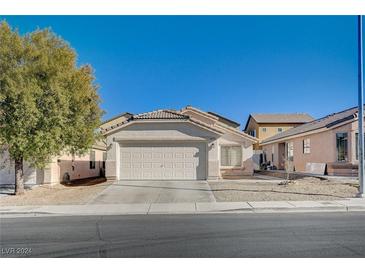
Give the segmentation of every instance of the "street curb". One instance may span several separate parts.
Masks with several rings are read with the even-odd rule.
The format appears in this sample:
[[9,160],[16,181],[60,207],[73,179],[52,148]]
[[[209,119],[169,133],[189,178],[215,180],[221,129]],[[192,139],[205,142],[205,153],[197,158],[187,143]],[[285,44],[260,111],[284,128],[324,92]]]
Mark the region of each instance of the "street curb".
[[[196,210],[191,209],[187,210],[181,209],[176,211],[169,209],[162,209],[154,211],[151,211],[151,206],[148,206],[148,210],[132,211],[126,212],[121,211],[119,212],[115,210],[113,211],[104,210],[92,212],[90,211],[85,211],[77,212],[76,210],[72,213],[68,211],[63,212],[59,210],[55,211],[44,211],[39,207],[29,211],[10,210],[4,211],[0,211],[0,217],[3,218],[36,217],[45,217],[68,216],[102,216],[125,215],[169,215],[190,214],[194,215],[209,214],[242,214],[281,213],[314,213],[327,212],[332,213],[336,212],[340,213],[359,212],[365,212],[365,205],[355,205],[347,206],[339,204],[336,206],[306,207],[265,207],[257,208],[251,207],[227,209],[199,210],[195,204],[194,209]],[[214,205],[219,207],[219,202],[218,205]]]

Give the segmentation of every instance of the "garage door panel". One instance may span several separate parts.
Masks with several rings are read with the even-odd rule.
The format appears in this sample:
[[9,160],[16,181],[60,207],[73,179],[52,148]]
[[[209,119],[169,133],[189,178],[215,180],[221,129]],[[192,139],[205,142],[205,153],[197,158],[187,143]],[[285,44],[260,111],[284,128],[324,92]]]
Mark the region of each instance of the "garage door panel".
[[174,163],[174,168],[176,169],[180,169],[184,168],[184,163],[178,162],[176,163]]
[[164,153],[164,159],[172,159],[173,157],[173,152],[166,152],[168,153]]
[[173,167],[173,163],[171,162],[165,162],[163,166],[164,168],[168,169],[172,169]]
[[169,179],[173,178],[173,174],[174,175],[172,170],[168,170],[164,169],[163,174],[163,178],[165,179]]
[[143,171],[143,178],[146,179],[153,179],[152,172],[153,171]]
[[192,171],[188,172],[190,171],[185,171],[184,173],[184,177],[187,179],[194,179],[194,172]]
[[143,168],[146,169],[151,169],[152,167],[152,163],[150,162],[145,162],[147,163],[143,163]]
[[142,168],[142,164],[144,163],[141,162],[133,162],[132,164],[132,168],[137,169],[141,169]]
[[161,179],[162,177],[162,171],[153,171],[152,174],[152,179]]
[[121,159],[130,159],[131,157],[131,153],[129,152],[122,152],[121,155]]
[[136,152],[132,153],[132,158],[137,159],[141,159],[142,157],[141,153],[139,152]]
[[162,159],[162,153],[158,152],[159,153],[155,152],[152,154],[152,159]]
[[152,153],[150,152],[146,152],[148,153],[143,153],[143,158],[146,159],[152,159]]
[[184,171],[182,170],[175,170],[175,176],[180,178],[184,177]]
[[158,169],[162,167],[163,166],[162,162],[157,161],[152,163],[151,164],[153,169]]
[[151,179],[155,180],[164,179],[168,180],[171,179],[187,179],[191,180],[202,179],[206,179],[206,143],[200,143],[168,144],[152,144],[139,143],[135,144],[121,144],[120,151],[121,155],[120,162],[120,179]]

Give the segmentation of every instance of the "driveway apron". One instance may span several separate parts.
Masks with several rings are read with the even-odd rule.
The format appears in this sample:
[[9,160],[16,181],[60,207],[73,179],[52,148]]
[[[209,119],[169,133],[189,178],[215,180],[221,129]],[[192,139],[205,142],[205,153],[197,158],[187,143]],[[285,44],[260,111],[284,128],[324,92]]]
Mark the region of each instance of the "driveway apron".
[[138,204],[145,203],[185,203],[208,202],[216,202],[215,198],[208,183],[205,181],[118,181],[108,187],[90,202],[90,204],[132,204],[134,203]]

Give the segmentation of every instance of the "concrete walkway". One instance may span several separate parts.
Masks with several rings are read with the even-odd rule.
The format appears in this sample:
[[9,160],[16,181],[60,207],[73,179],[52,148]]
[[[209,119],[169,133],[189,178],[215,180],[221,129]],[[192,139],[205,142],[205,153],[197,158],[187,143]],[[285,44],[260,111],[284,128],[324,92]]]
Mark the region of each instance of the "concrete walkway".
[[8,217],[22,217],[27,216],[31,217],[38,216],[69,216],[92,215],[118,215],[141,214],[196,214],[219,213],[257,213],[312,212],[342,212],[365,211],[365,199],[357,198],[332,201],[275,201],[253,202],[206,202],[184,203],[151,203],[129,204],[103,204],[81,205],[53,206],[5,206],[0,208],[0,214],[1,218]]

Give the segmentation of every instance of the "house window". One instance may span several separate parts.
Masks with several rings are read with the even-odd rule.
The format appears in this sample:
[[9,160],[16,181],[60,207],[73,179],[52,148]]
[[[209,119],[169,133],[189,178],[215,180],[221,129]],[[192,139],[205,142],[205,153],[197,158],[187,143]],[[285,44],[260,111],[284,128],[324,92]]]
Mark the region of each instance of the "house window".
[[281,128],[279,128],[276,130],[280,133],[284,130]]
[[267,128],[262,128],[262,131],[265,132],[267,131]]
[[293,161],[294,151],[294,149],[293,142],[289,142],[286,144],[287,150],[287,160],[289,161]]
[[339,162],[343,162],[348,160],[348,134],[346,133],[336,133],[336,141],[337,157],[337,161]]
[[240,167],[242,163],[242,150],[241,146],[221,146],[221,166],[234,167]]
[[90,151],[90,160],[89,165],[90,163],[90,169],[95,169],[96,164],[95,159],[95,151]]
[[249,136],[250,135],[254,137],[256,137],[256,130],[253,130],[249,132]]
[[306,139],[304,139],[303,142],[303,153],[305,154],[309,154],[310,152],[310,139],[308,138]]

